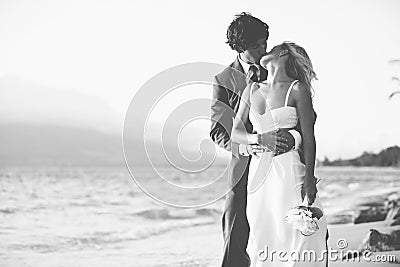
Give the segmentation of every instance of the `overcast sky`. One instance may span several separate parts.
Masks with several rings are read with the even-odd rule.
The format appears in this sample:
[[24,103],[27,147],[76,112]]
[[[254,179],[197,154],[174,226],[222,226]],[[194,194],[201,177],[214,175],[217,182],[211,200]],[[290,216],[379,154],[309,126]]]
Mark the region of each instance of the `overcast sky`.
[[[399,83],[392,79],[392,75],[400,77],[400,65],[388,64],[390,59],[400,59],[400,2],[396,0],[324,1],[163,1],[0,1],[0,85],[0,100],[2,117],[25,113],[31,116],[18,115],[19,119],[31,120],[32,116],[48,118],[41,115],[56,110],[60,115],[79,125],[89,122],[105,123],[117,132],[121,129],[125,111],[136,91],[155,74],[179,64],[201,61],[228,64],[234,60],[235,54],[225,43],[226,29],[234,15],[247,10],[270,25],[269,49],[285,40],[293,41],[305,47],[313,61],[319,80],[316,84],[314,102],[318,117],[316,127],[318,159],[326,155],[331,158],[357,156],[363,151],[376,151],[395,144],[400,145],[400,96],[394,97],[390,102],[387,97],[391,91],[400,89]],[[207,138],[208,128],[204,123],[191,126],[197,138]],[[72,118],[69,106],[73,106],[74,99],[79,102],[80,110],[94,110]],[[202,86],[191,97],[206,97],[211,95],[211,87]],[[10,88],[20,88],[13,97],[8,97]],[[80,96],[87,100],[87,106],[79,100]],[[40,106],[43,113],[35,113]],[[60,91],[65,97],[58,97]],[[171,101],[169,108],[175,107]]]

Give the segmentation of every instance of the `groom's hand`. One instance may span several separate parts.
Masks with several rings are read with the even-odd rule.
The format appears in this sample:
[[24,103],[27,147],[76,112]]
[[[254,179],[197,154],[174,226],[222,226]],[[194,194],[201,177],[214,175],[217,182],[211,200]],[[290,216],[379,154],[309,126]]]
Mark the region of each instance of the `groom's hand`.
[[277,129],[279,130],[275,132],[276,140],[276,146],[274,152],[274,156],[276,156],[280,154],[285,153],[292,149],[294,147],[295,143],[294,137],[289,133],[287,129]]
[[257,135],[258,141],[257,143],[263,147],[268,151],[274,152],[274,156],[275,155],[281,151],[285,150],[284,149],[287,145],[285,144],[289,141],[279,133],[279,129],[268,132],[266,132]]

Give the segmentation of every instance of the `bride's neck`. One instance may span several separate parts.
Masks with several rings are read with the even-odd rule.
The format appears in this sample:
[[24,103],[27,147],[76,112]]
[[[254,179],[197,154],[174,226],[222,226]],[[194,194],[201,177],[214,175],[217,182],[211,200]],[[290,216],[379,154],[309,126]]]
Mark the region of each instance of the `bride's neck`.
[[286,70],[284,65],[274,66],[273,65],[269,65],[267,68],[268,72],[268,76],[266,82],[270,84],[274,84],[284,82],[291,80],[291,78],[287,75]]

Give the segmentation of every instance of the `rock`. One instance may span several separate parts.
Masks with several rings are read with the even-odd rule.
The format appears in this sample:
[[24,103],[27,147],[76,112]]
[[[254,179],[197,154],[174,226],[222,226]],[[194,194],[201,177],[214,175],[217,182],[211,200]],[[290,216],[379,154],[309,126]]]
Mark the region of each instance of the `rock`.
[[353,209],[352,214],[355,214],[350,217],[348,211],[343,211],[338,214],[332,214],[329,216],[327,216],[328,224],[333,224],[352,223],[357,224],[364,223],[380,221],[386,221],[394,223],[393,220],[400,219],[400,193],[393,193],[389,195],[383,195],[368,197],[370,198],[365,197],[358,200],[352,208]]
[[388,210],[388,214],[387,215],[386,220],[395,220],[399,218],[400,218],[400,195],[398,194],[391,194],[393,195],[389,195],[387,200],[385,202],[385,206]]
[[393,193],[389,195],[388,194],[387,200],[388,202],[397,203],[397,205],[400,204],[400,193]]
[[356,224],[370,222],[380,221],[384,221],[387,217],[388,211],[385,207],[370,207],[366,209],[359,210],[357,215],[355,216],[354,223]]
[[400,218],[397,218],[397,219],[393,221],[390,225],[391,226],[395,226],[400,225]]
[[343,212],[327,215],[327,223],[330,224],[340,224],[353,223],[354,219],[354,212],[352,211],[347,211],[349,212],[344,211]]
[[385,219],[386,220],[395,220],[400,218],[400,206],[396,207],[394,207],[389,210]]
[[388,196],[386,195],[379,195],[377,196],[373,196],[363,197],[356,200],[355,201],[353,205],[357,207],[380,207],[385,206]]
[[369,233],[365,237],[358,248],[358,251],[362,252],[366,250],[373,252],[380,252],[400,250],[400,230],[396,230],[388,234],[381,233],[375,229],[370,229]]

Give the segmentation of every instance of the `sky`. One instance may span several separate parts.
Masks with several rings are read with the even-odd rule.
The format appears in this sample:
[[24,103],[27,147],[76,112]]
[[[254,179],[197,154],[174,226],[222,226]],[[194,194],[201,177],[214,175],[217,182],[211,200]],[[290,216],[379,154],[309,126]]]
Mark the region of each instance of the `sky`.
[[[391,145],[400,145],[400,95],[388,100],[389,93],[400,88],[400,84],[391,77],[400,77],[400,64],[388,62],[394,59],[400,59],[400,2],[395,0],[325,1],[167,1],[0,1],[0,121],[11,121],[57,123],[89,127],[120,134],[127,109],[136,92],[155,75],[177,65],[194,62],[208,62],[228,65],[234,60],[235,54],[225,42],[226,29],[235,14],[246,10],[270,25],[269,49],[283,41],[293,41],[305,47],[312,60],[319,79],[315,85],[314,105],[318,116],[316,125],[317,157],[346,158],[357,156],[364,151],[376,152]],[[183,88],[164,100],[164,106],[159,106],[153,115],[155,125],[162,125],[163,118],[181,102],[200,97],[210,97],[212,88],[202,85],[197,87]],[[209,126],[204,122],[191,124],[185,131],[186,146],[208,137]]]

